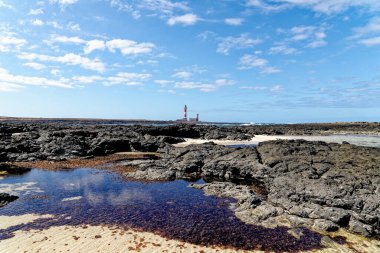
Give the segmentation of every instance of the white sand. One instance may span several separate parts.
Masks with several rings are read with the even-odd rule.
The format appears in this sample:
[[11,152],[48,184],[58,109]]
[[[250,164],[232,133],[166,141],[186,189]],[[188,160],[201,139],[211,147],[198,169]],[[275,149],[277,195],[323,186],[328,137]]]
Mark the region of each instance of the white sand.
[[[131,230],[126,231],[115,227],[93,226],[82,226],[78,227],[70,226],[56,226],[41,231],[37,230],[25,231],[20,230],[15,232],[14,237],[0,241],[0,253],[22,253],[26,252],[33,253],[70,252],[81,253],[110,252],[108,253],[137,252],[147,253],[156,252],[216,252],[249,252],[247,251],[240,251],[215,247],[203,247],[178,241],[167,239],[152,233],[142,232]],[[314,252],[380,252],[380,241],[373,241],[354,235],[349,234],[343,230],[334,235],[340,235],[347,236],[353,250],[346,245],[339,245],[328,240],[324,244],[327,248]],[[53,216],[46,215],[41,216],[30,214],[19,216],[0,216],[0,229],[5,229],[12,226],[33,222],[39,218],[48,218]],[[252,252],[262,252],[260,251],[249,251]]]
[[320,141],[342,143],[344,140],[352,144],[360,146],[365,146],[380,147],[380,135],[339,135],[317,136],[293,136],[275,135],[271,136],[267,135],[255,135],[251,140],[243,141],[221,140],[192,139],[188,138],[184,142],[173,145],[179,147],[185,147],[192,144],[201,144],[212,141],[216,144],[221,145],[256,145],[261,142],[275,140],[281,140],[302,139],[310,141]]
[[[28,214],[24,214],[26,215],[14,216],[0,216],[0,229],[6,229],[10,227],[18,225],[31,223],[40,218],[52,218],[55,216],[49,215],[44,215]],[[1,242],[0,244],[1,246]]]

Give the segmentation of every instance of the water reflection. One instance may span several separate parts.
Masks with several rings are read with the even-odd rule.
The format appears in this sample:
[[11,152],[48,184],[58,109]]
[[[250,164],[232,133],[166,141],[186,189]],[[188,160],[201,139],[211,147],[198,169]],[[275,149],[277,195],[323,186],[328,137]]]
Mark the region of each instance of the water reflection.
[[[0,238],[6,238],[19,229],[42,228],[59,225],[80,225],[84,224],[97,225],[111,225],[151,232],[170,238],[206,246],[215,245],[246,249],[259,249],[274,251],[292,251],[316,249],[320,248],[321,236],[304,228],[298,228],[299,239],[290,235],[287,228],[283,227],[271,229],[245,224],[238,219],[227,206],[234,201],[230,199],[220,199],[204,195],[202,191],[188,187],[188,181],[178,180],[173,182],[147,183],[124,181],[118,174],[94,169],[77,169],[68,171],[52,171],[33,170],[29,173],[18,177],[11,177],[3,179],[0,184],[0,188],[4,191],[16,191],[20,199],[0,209],[0,215],[19,215],[27,213],[50,214],[56,214],[60,218],[49,220],[44,219],[27,226],[16,226],[0,231]],[[30,188],[39,190],[33,192]]]

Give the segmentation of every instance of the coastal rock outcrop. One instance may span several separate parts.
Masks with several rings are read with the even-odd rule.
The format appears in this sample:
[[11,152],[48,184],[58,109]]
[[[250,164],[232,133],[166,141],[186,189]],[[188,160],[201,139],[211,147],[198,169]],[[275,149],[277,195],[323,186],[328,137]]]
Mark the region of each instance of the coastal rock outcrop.
[[301,140],[283,141],[266,142],[259,144],[257,148],[253,147],[235,149],[208,143],[201,145],[191,145],[185,148],[172,149],[159,160],[125,162],[125,164],[137,168],[135,172],[126,173],[128,177],[144,180],[172,180],[178,178],[196,179],[201,177],[211,183],[204,185],[192,185],[198,188],[204,189],[206,193],[227,197],[236,197],[239,201],[234,208],[236,213],[242,220],[253,223],[261,223],[265,225],[279,224],[279,220],[285,221],[293,226],[307,226],[326,231],[331,231],[342,228],[367,236],[380,236],[380,149],[354,146],[349,144],[329,144],[322,142],[310,142]]
[[68,160],[74,158],[100,156],[127,151],[160,152],[160,159],[131,160],[123,163],[133,169],[126,173],[126,177],[141,180],[166,180],[183,179],[196,180],[202,178],[206,181],[206,185],[194,185],[209,194],[238,199],[233,208],[237,216],[244,221],[269,226],[286,224],[293,227],[306,226],[327,231],[333,231],[339,228],[345,228],[355,233],[367,236],[380,236],[380,149],[354,146],[347,143],[339,144],[298,140],[288,141],[273,141],[261,143],[256,147],[235,148],[216,145],[210,142],[200,145],[192,145],[182,148],[176,148],[171,145],[183,141],[185,137],[241,140],[250,138],[255,134],[300,134],[314,134],[342,129],[346,131],[379,131],[380,124],[376,123],[290,125],[217,127],[185,124],[168,126],[135,126],[46,124],[28,123],[0,123],[0,171],[6,173],[17,171],[16,167],[11,167],[8,162],[45,160],[52,161]]

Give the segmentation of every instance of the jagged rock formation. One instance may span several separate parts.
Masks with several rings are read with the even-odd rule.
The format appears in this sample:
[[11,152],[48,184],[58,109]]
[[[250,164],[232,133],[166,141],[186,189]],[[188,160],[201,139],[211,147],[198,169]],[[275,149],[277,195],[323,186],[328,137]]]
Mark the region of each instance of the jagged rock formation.
[[[171,149],[161,160],[139,161],[126,162],[127,165],[136,167],[138,171],[127,173],[129,177],[142,180],[172,180],[178,178],[189,178],[194,179],[203,177],[212,183],[201,186],[195,184],[195,187],[202,188],[208,193],[213,192],[219,196],[236,197],[239,201],[236,207],[236,212],[239,217],[247,222],[267,224],[279,224],[276,220],[285,219],[294,226],[304,225],[328,231],[332,231],[342,227],[347,228],[353,232],[368,236],[380,236],[380,149],[353,146],[349,144],[329,144],[321,142],[298,141],[274,141],[261,143],[256,147],[237,149],[219,146],[210,143],[202,145],[193,145],[185,148]],[[236,184],[231,185],[231,182],[239,182],[251,187],[251,190]],[[229,181],[216,185],[214,181]]]

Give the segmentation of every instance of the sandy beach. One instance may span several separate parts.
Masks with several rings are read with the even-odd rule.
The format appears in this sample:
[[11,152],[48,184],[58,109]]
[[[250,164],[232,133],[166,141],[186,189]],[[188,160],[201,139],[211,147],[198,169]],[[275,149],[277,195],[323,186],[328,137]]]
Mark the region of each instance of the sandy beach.
[[[29,252],[37,253],[64,252],[87,253],[110,252],[116,253],[127,252],[139,252],[143,253],[158,252],[208,252],[212,253],[217,252],[223,252],[228,253],[237,252],[264,252],[259,250],[249,251],[229,249],[218,247],[204,247],[188,243],[168,239],[152,233],[140,232],[133,230],[124,230],[116,227],[98,226],[57,226],[49,228],[45,230],[31,230],[29,231],[19,230],[14,233],[14,237],[0,241],[0,252],[24,253]],[[340,231],[333,234],[336,236],[346,236],[349,243],[345,245],[339,245],[327,237],[323,237],[323,243],[326,248],[316,251],[307,251],[310,252],[329,252],[333,253],[344,252],[377,252],[380,245],[379,241],[372,240]],[[38,222],[38,218],[54,218],[53,216],[47,215],[41,216],[33,214],[18,216],[0,216],[0,229],[5,229],[13,226]]]

